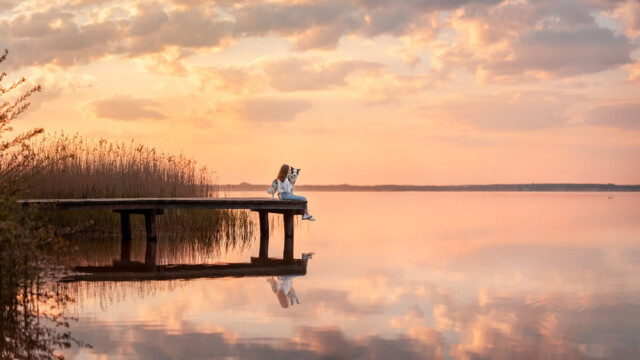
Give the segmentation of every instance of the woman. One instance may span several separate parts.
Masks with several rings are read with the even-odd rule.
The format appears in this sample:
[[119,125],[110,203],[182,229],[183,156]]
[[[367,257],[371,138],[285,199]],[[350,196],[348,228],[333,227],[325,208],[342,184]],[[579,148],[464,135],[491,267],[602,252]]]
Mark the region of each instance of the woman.
[[[288,177],[291,172],[291,167],[286,164],[282,165],[277,177],[278,181],[278,190],[280,199],[285,200],[301,200],[306,201],[306,197],[295,195],[292,193],[293,187],[288,178]],[[315,218],[309,214],[307,206],[305,208],[305,212],[301,219],[306,220],[315,221]]]
[[276,295],[279,301],[282,308],[286,308],[300,303],[294,290],[292,284],[292,279],[297,276],[280,276],[277,280],[272,277],[266,280],[271,284],[272,290]]

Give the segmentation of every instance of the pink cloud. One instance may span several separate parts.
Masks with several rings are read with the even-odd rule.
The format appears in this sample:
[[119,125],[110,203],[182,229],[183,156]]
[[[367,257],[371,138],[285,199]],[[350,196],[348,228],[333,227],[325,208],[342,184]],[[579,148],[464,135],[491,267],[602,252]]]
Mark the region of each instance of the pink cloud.
[[347,78],[351,75],[359,73],[361,74],[374,73],[383,70],[384,66],[380,64],[372,62],[355,60],[342,60],[324,61],[317,59],[289,57],[285,58],[266,61],[263,67],[271,87],[279,91],[286,91],[317,90],[345,86],[347,85]]
[[564,3],[542,1],[538,2],[505,2],[498,6],[468,9],[453,16],[450,20],[450,25],[458,34],[452,46],[443,50],[436,54],[434,71],[441,73],[444,78],[455,68],[465,68],[476,74],[479,81],[485,83],[513,83],[550,78],[561,78],[600,72],[630,63],[632,51],[636,48],[630,39],[607,28],[600,27],[590,13],[590,8],[574,2]]
[[245,98],[223,104],[219,107],[219,111],[230,114],[243,121],[255,123],[268,123],[289,122],[294,120],[297,115],[311,108],[311,103],[305,100],[289,99],[284,99],[268,97],[258,97],[254,98]]
[[[86,21],[79,10],[102,3],[102,0],[75,0],[33,13],[25,13],[0,20],[0,35],[15,55],[10,66],[53,64],[62,67],[84,64],[112,55],[131,57],[166,53],[168,49],[179,48],[180,58],[165,59],[166,68],[184,71],[181,61],[199,49],[223,48],[244,37],[280,36],[289,40],[293,50],[335,49],[346,36],[373,38],[386,35],[425,44],[432,50],[430,78],[443,81],[456,69],[465,69],[475,74],[481,83],[514,83],[551,78],[565,78],[617,68],[632,63],[631,54],[637,47],[629,36],[637,36],[640,24],[640,5],[632,1],[607,2],[598,0],[566,1],[507,2],[495,0],[471,0],[411,2],[352,0],[354,1],[325,0],[314,2],[287,1],[275,2],[243,1],[175,0],[173,8],[163,3],[140,3],[135,11],[124,16],[105,10],[99,20]],[[610,12],[628,30],[625,36],[598,24],[593,14],[598,11]],[[116,1],[104,6],[103,10],[123,8],[121,3]],[[15,3],[7,0],[0,0],[5,7]]]
[[7,62],[11,67],[18,67],[28,65],[54,64],[63,67],[86,63],[101,58],[117,51],[115,45],[122,35],[121,30],[116,23],[109,21],[93,23],[80,26],[75,22],[75,15],[67,12],[50,9],[43,12],[21,15],[11,20],[0,20],[0,34],[4,34],[5,42],[4,46],[10,49],[13,55]]
[[447,123],[460,124],[476,128],[491,130],[526,130],[552,128],[566,126],[569,119],[566,113],[568,107],[577,100],[577,97],[558,92],[549,92],[527,91],[525,92],[508,92],[490,96],[466,96],[441,102],[435,105],[424,108],[426,118],[436,121]]
[[116,120],[130,121],[148,119],[157,120],[166,119],[165,115],[151,108],[158,105],[155,101],[145,99],[135,98],[127,96],[111,96],[113,97],[99,100],[95,100],[89,103],[89,107],[94,113],[97,118],[106,118]]
[[593,107],[590,112],[587,121],[589,124],[606,127],[611,127],[625,129],[640,129],[640,101],[630,101],[628,102],[624,102],[612,104],[600,105]]

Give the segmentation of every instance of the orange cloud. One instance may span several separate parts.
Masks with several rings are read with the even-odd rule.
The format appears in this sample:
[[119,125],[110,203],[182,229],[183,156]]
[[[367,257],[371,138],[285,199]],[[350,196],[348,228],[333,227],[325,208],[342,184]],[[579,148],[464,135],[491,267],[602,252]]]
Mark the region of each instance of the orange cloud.
[[447,74],[457,67],[466,68],[476,75],[480,83],[514,83],[549,78],[562,78],[585,74],[595,73],[625,65],[631,62],[631,53],[635,48],[630,39],[607,28],[600,27],[589,12],[589,7],[578,3],[532,2],[504,2],[498,6],[479,9],[463,9],[456,12],[449,21],[450,27],[458,33],[453,46],[437,53],[433,70]]
[[330,60],[287,57],[286,58],[269,60],[265,61],[263,65],[264,71],[268,78],[269,83],[275,90],[287,92],[290,91],[319,90],[330,89],[336,87],[347,86],[349,76],[357,76],[360,74],[374,74],[384,69],[384,66],[378,63],[347,59]]
[[309,109],[312,105],[306,100],[286,99],[267,97],[257,97],[255,98],[244,98],[231,102],[220,104],[218,111],[234,116],[240,120],[252,123],[266,123],[289,122],[294,120],[297,115]]
[[150,108],[159,105],[154,101],[146,99],[134,98],[127,96],[112,96],[112,97],[99,100],[95,100],[88,103],[89,108],[93,111],[96,117],[128,121],[148,119],[158,120],[165,119],[165,115]]
[[565,111],[579,98],[559,92],[538,92],[527,91],[523,92],[512,92],[502,93],[491,96],[467,96],[456,99],[446,100],[438,104],[424,108],[426,117],[437,121],[455,123],[482,129],[503,130],[524,130],[560,127],[568,124],[569,119]]
[[626,80],[626,82],[631,83],[637,84],[640,83],[640,60],[636,59],[636,61],[632,64],[626,65],[625,68],[629,73],[629,77]]
[[611,104],[605,104],[596,106],[592,108],[589,114],[587,122],[593,125],[626,129],[640,129],[640,117],[637,115],[640,114],[640,101],[634,100],[630,101]]
[[631,0],[627,0],[620,3],[622,4],[610,11],[611,15],[621,23],[624,29],[627,36],[634,37],[640,37],[640,5],[637,1]]

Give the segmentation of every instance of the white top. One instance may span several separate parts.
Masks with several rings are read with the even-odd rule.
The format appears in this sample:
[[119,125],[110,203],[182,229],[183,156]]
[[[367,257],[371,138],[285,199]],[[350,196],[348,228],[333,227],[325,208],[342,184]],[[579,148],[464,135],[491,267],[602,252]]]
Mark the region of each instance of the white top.
[[292,193],[293,187],[293,186],[286,177],[284,182],[278,181],[278,191],[280,194],[285,193]]
[[271,284],[272,290],[275,293],[280,290],[282,290],[286,296],[287,296],[292,288],[292,279],[297,276],[279,276],[277,282],[272,278],[268,279],[267,281]]

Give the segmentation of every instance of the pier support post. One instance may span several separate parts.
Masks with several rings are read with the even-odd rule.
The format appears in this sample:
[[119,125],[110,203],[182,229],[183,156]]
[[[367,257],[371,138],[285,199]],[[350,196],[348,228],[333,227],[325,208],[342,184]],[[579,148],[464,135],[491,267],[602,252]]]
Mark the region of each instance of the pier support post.
[[283,213],[284,227],[284,233],[285,231],[284,240],[284,246],[283,259],[285,263],[293,263],[294,245],[294,211],[286,211]]
[[260,242],[259,257],[262,261],[268,259],[269,237],[269,228],[268,211],[259,211],[260,238]]
[[157,233],[156,232],[156,210],[144,212],[145,219],[145,223],[147,239],[146,243],[145,264],[149,266],[155,266],[156,264]]
[[120,260],[124,262],[124,261],[129,262],[131,261],[131,231],[130,212],[123,211],[120,212],[121,226],[121,237],[122,235],[121,244],[121,255]]

